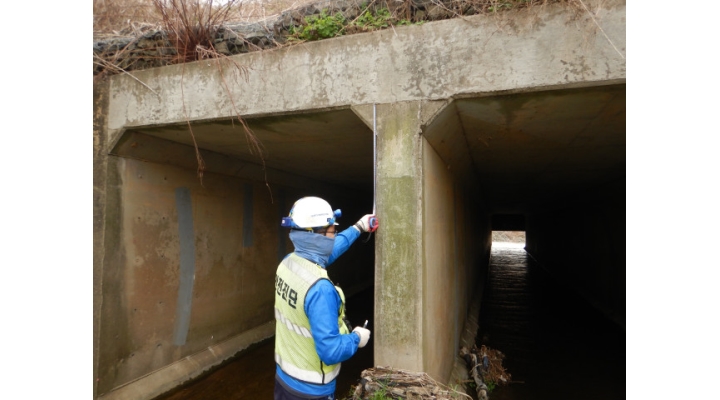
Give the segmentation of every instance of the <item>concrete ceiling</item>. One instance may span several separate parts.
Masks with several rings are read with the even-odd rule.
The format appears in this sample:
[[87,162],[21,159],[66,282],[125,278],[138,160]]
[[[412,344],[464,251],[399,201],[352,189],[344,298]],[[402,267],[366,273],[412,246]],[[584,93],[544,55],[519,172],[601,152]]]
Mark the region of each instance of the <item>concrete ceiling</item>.
[[[522,93],[455,100],[429,125],[424,133],[429,142],[449,165],[455,167],[463,178],[473,180],[493,213],[523,213],[535,204],[554,200],[625,177],[625,84],[615,86]],[[372,131],[349,109],[247,119],[247,124],[262,145],[262,157],[267,167],[345,187],[372,191],[373,173],[373,150]],[[199,147],[246,162],[259,164],[263,162],[239,122],[217,121],[192,124],[192,131]],[[129,131],[191,146],[193,142],[186,125],[137,129]]]
[[461,100],[455,105],[478,180],[492,211],[505,213],[524,212],[534,204],[555,201],[624,177],[625,173],[626,112],[625,85],[590,88],[549,91]]
[[[232,157],[242,161],[257,164],[265,163],[265,167],[319,180],[330,184],[372,192],[373,178],[373,133],[349,108],[315,113],[306,113],[248,119],[246,123],[257,140],[258,146],[253,145],[253,140],[237,120],[193,123],[192,132],[199,148]],[[161,139],[193,146],[193,139],[186,125],[134,129],[129,132],[153,136]]]

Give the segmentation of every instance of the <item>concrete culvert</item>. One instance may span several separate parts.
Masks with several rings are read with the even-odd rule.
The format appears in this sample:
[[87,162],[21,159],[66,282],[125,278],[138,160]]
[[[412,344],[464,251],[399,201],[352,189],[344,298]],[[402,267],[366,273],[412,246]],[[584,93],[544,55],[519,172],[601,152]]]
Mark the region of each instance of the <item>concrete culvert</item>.
[[[280,223],[296,198],[319,195],[344,213],[339,224],[353,224],[375,204],[381,227],[367,243],[357,243],[328,273],[346,292],[350,317],[372,322],[372,358],[347,376],[356,380],[363,369],[384,366],[422,373],[447,386],[467,380],[467,370],[457,352],[474,344],[482,295],[487,286],[494,231],[525,232],[524,252],[581,295],[582,301],[623,330],[625,322],[625,118],[626,112],[625,1],[587,1],[593,16],[557,3],[513,15],[542,23],[498,27],[496,19],[482,15],[412,25],[230,56],[231,62],[243,67],[220,68],[213,59],[117,74],[94,82],[94,399],[150,399],[177,388],[260,343],[272,342],[275,329],[272,289],[276,265],[293,247]],[[273,350],[258,356],[272,371],[258,379],[272,386]],[[352,296],[364,296],[372,311],[355,314]],[[253,147],[243,123],[256,139],[259,147]]]

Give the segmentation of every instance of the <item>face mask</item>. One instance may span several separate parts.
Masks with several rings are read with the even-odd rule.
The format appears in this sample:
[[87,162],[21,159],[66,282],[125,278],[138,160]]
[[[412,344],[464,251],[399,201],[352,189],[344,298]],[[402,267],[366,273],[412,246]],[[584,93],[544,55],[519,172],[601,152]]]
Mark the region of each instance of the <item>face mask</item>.
[[296,254],[317,264],[318,264],[324,268],[327,264],[329,258],[332,252],[334,244],[334,238],[327,237],[323,235],[307,231],[291,230],[290,234],[290,238],[294,245]]

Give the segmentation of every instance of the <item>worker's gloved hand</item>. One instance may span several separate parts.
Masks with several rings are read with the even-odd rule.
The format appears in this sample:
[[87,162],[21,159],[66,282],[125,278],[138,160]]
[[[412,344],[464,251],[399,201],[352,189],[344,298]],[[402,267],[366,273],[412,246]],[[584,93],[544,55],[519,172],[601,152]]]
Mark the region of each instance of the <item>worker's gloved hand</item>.
[[371,214],[367,214],[360,219],[355,225],[356,228],[362,232],[373,232],[377,229],[379,225],[379,221],[375,215]]
[[353,329],[353,332],[357,334],[360,338],[359,348],[361,348],[365,346],[369,340],[370,339],[371,331],[365,328],[363,328],[359,326],[358,326]]

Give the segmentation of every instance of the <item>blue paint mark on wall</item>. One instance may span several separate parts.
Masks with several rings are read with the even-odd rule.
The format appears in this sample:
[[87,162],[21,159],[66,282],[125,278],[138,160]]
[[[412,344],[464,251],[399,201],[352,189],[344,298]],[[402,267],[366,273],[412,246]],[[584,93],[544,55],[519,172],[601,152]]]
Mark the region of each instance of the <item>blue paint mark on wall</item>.
[[244,201],[243,224],[242,233],[243,231],[243,247],[251,247],[253,243],[253,184],[244,184]]
[[180,250],[180,278],[175,319],[174,337],[173,341],[176,346],[180,346],[185,345],[189,328],[195,272],[195,240],[191,199],[189,188],[177,188],[175,192],[176,206],[178,218]]
[[286,228],[281,228],[280,223],[283,217],[286,217],[290,210],[285,210],[285,198],[286,198],[284,190],[279,190],[279,199],[278,203],[279,217],[277,221],[277,225],[279,230],[278,249],[278,261],[281,261],[286,255],[286,240],[288,236],[288,232]]

